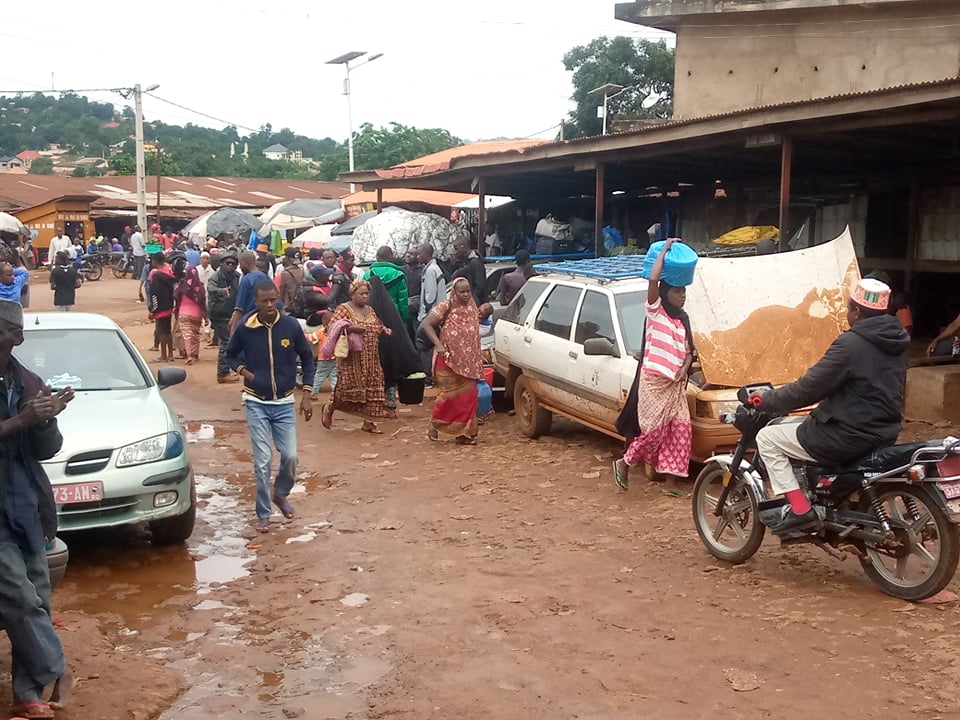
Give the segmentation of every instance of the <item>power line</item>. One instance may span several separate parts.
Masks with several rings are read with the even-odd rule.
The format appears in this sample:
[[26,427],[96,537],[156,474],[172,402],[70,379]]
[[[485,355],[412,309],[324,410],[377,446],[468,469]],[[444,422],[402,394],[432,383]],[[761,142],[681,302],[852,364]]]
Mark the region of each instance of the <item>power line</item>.
[[144,94],[160,101],[191,113],[223,124],[241,129],[248,130],[255,133],[261,130],[258,128],[253,128],[221,119],[174,102],[159,97],[153,93],[145,92]]

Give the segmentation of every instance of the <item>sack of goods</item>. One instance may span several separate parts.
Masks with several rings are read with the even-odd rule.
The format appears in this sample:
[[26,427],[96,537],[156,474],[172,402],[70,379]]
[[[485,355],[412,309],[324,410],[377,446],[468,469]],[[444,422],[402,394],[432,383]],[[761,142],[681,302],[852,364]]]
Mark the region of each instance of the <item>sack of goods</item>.
[[549,213],[547,216],[538,221],[536,228],[535,234],[540,237],[553,238],[561,241],[570,242],[573,238],[572,225],[569,223],[562,223],[558,221]]
[[[666,254],[660,279],[673,286],[688,286],[693,283],[694,273],[698,258],[696,251],[681,242],[674,242]],[[648,279],[655,263],[665,244],[664,240],[651,244],[644,258],[642,276]]]

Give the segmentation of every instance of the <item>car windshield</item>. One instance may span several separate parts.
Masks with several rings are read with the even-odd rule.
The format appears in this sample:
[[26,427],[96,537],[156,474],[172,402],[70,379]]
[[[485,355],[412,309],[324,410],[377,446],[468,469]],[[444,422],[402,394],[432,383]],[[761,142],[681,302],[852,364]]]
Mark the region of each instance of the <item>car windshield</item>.
[[647,297],[647,292],[628,292],[614,295],[618,318],[627,352],[631,355],[638,353],[641,348],[645,323],[645,305]]
[[71,387],[76,390],[89,391],[106,391],[144,388],[148,386],[148,379],[117,330],[103,329],[83,329],[73,328],[52,330],[26,330],[24,343],[15,349],[14,354],[19,361],[36,373],[50,386],[56,388]]

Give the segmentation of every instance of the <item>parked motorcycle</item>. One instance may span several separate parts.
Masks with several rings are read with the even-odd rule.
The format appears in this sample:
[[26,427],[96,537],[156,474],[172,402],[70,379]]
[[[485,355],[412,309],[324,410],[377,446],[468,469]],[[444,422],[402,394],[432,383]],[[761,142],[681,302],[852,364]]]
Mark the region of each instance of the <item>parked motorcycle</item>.
[[81,255],[76,262],[77,270],[78,274],[85,280],[94,281],[101,279],[103,272],[103,267],[101,263],[99,255],[96,253]]
[[[840,560],[848,553],[858,558],[867,576],[887,594],[909,601],[921,600],[940,592],[953,578],[960,556],[960,440],[951,438],[884,447],[846,467],[824,467],[811,463],[793,463],[802,489],[823,522],[819,533],[781,538],[782,544],[814,544]],[[780,417],[758,410],[759,399],[751,394],[772,388],[768,383],[741,387],[737,412],[724,415],[721,420],[740,429],[741,437],[734,453],[710,457],[695,482],[692,499],[694,522],[702,542],[715,558],[738,564],[746,561],[759,550],[767,527],[775,527],[790,508],[785,498],[770,499],[768,473],[756,449],[757,432]]]
[[133,275],[134,269],[134,264],[132,256],[128,253],[116,252],[112,252],[110,264],[114,277],[119,278],[124,278],[128,274]]

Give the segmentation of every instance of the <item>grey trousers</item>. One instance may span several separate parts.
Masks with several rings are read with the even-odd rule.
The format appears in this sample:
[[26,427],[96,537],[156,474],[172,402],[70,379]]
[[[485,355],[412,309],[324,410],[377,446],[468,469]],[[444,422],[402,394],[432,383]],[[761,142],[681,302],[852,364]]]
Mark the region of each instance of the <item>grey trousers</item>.
[[38,549],[25,549],[12,534],[4,520],[0,519],[0,586],[0,625],[6,632],[10,640],[12,651],[12,681],[15,700],[26,701],[42,697],[43,689],[58,679],[65,671],[65,658],[60,640],[52,624],[50,605],[51,588],[46,555],[42,546]]
[[799,489],[799,484],[790,462],[793,459],[809,462],[816,462],[815,458],[811,457],[797,440],[797,431],[804,418],[793,418],[778,424],[769,425],[760,430],[756,437],[758,451],[769,473],[772,488],[775,494],[784,494],[790,491]]

